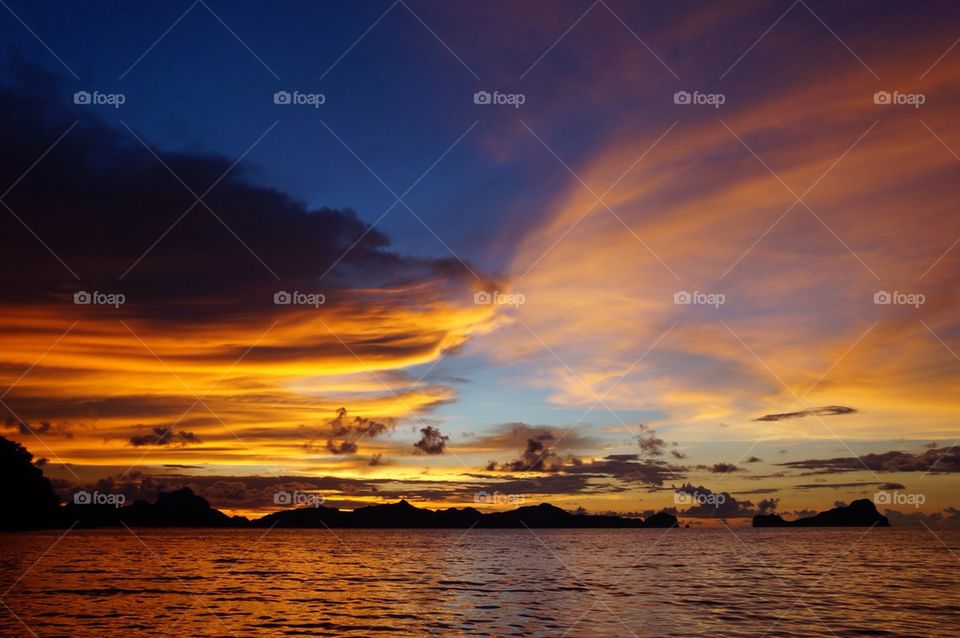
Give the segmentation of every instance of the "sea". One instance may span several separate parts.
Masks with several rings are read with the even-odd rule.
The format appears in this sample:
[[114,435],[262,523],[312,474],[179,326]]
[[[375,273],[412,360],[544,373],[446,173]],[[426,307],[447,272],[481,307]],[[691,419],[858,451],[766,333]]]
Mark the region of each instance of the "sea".
[[722,526],[708,529],[565,530],[129,529],[54,531],[0,534],[0,635],[7,636],[540,636],[748,636],[753,637],[960,636],[960,530],[894,529],[758,529]]

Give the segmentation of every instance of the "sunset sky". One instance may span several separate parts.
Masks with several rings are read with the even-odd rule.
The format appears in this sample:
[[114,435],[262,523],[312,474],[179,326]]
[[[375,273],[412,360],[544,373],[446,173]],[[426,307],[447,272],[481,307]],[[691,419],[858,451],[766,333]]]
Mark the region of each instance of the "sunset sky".
[[[9,0],[0,10],[4,49],[0,79],[0,426],[37,456],[65,499],[82,486],[153,499],[158,490],[188,485],[230,514],[272,512],[277,489],[314,491],[339,508],[404,498],[425,507],[509,508],[518,499],[598,512],[642,513],[671,507],[692,524],[746,524],[759,511],[794,515],[886,491],[923,496],[923,505],[890,507],[932,525],[959,525],[960,291],[960,5],[936,1],[920,12],[901,2],[457,2],[281,3],[266,21],[240,4],[211,0],[161,3],[147,12],[123,3],[72,3],[52,12],[25,1]],[[728,494],[721,509],[675,504],[676,487]],[[123,304],[76,304],[80,291],[123,296]],[[323,304],[276,304],[280,291],[298,292]],[[319,103],[284,104],[276,93],[322,97]],[[478,491],[516,497],[513,501],[477,502]]]

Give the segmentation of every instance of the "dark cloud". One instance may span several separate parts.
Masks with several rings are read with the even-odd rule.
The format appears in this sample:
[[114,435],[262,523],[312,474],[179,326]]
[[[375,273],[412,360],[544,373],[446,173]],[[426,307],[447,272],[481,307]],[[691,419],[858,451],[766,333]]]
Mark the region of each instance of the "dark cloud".
[[740,500],[727,492],[714,492],[704,486],[695,486],[689,482],[678,487],[673,488],[677,494],[687,496],[691,506],[679,512],[678,516],[692,518],[743,518],[755,516],[759,512],[750,500]]
[[880,482],[859,482],[837,483],[827,483],[823,483],[801,484],[793,486],[797,489],[804,489],[804,490],[825,488],[836,489],[861,487],[874,486],[880,485]]
[[328,440],[326,443],[326,449],[331,453],[336,455],[355,454],[359,449],[357,444],[353,442],[345,440],[341,441]]
[[32,424],[32,425],[15,417],[7,417],[3,424],[7,429],[16,430],[19,434],[32,435],[47,435],[62,436],[66,438],[73,438],[73,433],[67,424],[59,423],[55,424],[48,421],[44,421]]
[[879,485],[878,490],[894,490],[905,489],[905,485],[895,482],[886,482]]
[[777,472],[772,474],[760,475],[748,475],[742,477],[746,480],[756,481],[765,479],[776,478],[783,478],[788,475],[783,472]]
[[755,456],[751,456],[744,462],[749,464],[761,462],[763,460]]
[[[278,311],[271,294],[279,288],[275,274],[286,288],[312,290],[318,277],[343,257],[323,283],[327,287],[431,279],[461,279],[470,275],[457,260],[404,258],[388,250],[388,237],[364,223],[350,209],[310,208],[280,191],[251,183],[249,166],[242,163],[229,171],[235,159],[201,152],[175,152],[153,147],[162,164],[126,130],[110,128],[93,116],[91,110],[66,109],[61,98],[68,90],[39,67],[22,65],[15,72],[20,83],[0,88],[0,122],[4,122],[4,151],[0,160],[0,184],[17,184],[4,200],[89,287],[108,282],[112,284],[163,235],[162,239],[122,282],[129,302],[115,314],[126,316],[145,313],[162,322],[203,322],[248,316],[254,299],[263,298],[262,310]],[[19,272],[0,292],[0,300],[36,299],[39,292],[57,296],[67,282],[75,289],[78,281],[25,230],[12,215],[4,215],[0,227],[0,263],[6,272]],[[212,213],[185,188],[201,193],[216,184],[204,198]],[[79,123],[51,150],[51,143],[79,119]],[[370,344],[371,353],[401,344]],[[186,210],[190,210],[169,233],[164,234]],[[412,341],[413,351],[429,345]],[[152,140],[138,131],[137,135],[150,145]]]
[[830,416],[852,414],[858,411],[854,408],[843,406],[823,406],[800,411],[770,414],[754,419],[756,421],[778,421],[805,417],[808,416]]
[[552,433],[544,431],[536,434],[527,440],[525,449],[521,453],[520,458],[499,465],[495,463],[486,467],[490,469],[496,469],[503,472],[559,472],[564,466],[575,464],[579,460],[572,455],[564,457],[557,454],[551,445],[556,439]]
[[889,520],[892,527],[922,527],[955,529],[960,528],[960,509],[953,507],[948,507],[939,512],[927,513],[917,510],[902,512],[898,510],[886,509],[882,512]]
[[757,510],[759,514],[768,514],[773,512],[777,509],[780,499],[777,498],[761,499],[757,504]]
[[697,465],[695,469],[707,471],[713,473],[723,474],[740,471],[744,470],[732,463],[720,462],[712,465]]
[[561,470],[567,474],[593,476],[599,478],[608,478],[630,487],[645,486],[662,486],[664,482],[671,479],[678,480],[683,478],[686,468],[671,465],[663,461],[658,460],[642,459],[637,455],[631,454],[616,454],[589,461],[583,461],[575,457]]
[[639,446],[644,453],[650,456],[662,456],[666,445],[665,441],[657,436],[654,430],[641,423],[640,428],[641,432],[637,437]]
[[[110,310],[109,319],[120,333],[126,332],[114,319],[122,319],[148,344],[154,335],[198,334],[237,335],[211,347],[176,353],[176,362],[231,366],[243,357],[244,363],[313,363],[348,357],[374,362],[432,356],[467,329],[459,325],[443,328],[430,321],[390,323],[374,336],[342,334],[349,347],[326,330],[304,329],[298,339],[252,341],[276,320],[302,319],[307,312],[360,323],[395,310],[429,314],[467,299],[476,280],[458,259],[407,257],[390,249],[388,238],[347,208],[313,207],[259,181],[252,165],[209,152],[166,150],[141,131],[135,134],[153,149],[148,149],[127,129],[106,125],[91,108],[78,108],[63,98],[73,91],[40,68],[17,63],[0,88],[0,183],[13,187],[3,200],[17,215],[0,214],[0,270],[11,274],[0,288],[0,311],[62,316],[89,325],[92,308],[73,304],[73,295],[80,290],[124,293],[127,303]],[[10,406],[29,421],[44,421],[55,435],[59,418],[71,422],[115,416],[133,424],[188,412],[195,403],[194,396],[152,395],[104,397],[102,392],[66,397],[54,390],[59,380],[72,381],[91,370],[50,367],[44,370],[50,392],[14,397]],[[323,293],[327,302],[318,309],[273,303],[278,290]],[[258,404],[282,406],[292,400],[268,378],[249,380],[254,390],[272,385],[275,395],[264,394]],[[342,448],[343,440],[334,439],[331,447]],[[205,195],[200,204],[191,192]]]
[[871,453],[857,457],[837,457],[829,459],[811,459],[781,463],[778,465],[798,469],[808,470],[814,473],[838,473],[868,470],[876,472],[910,472],[951,473],[960,472],[960,450],[953,448],[928,448],[918,454],[900,451],[892,451],[880,454]]
[[146,446],[158,446],[181,447],[188,445],[197,444],[201,443],[200,439],[194,433],[186,431],[174,431],[173,427],[166,428],[158,426],[152,428],[149,433],[140,435],[134,435],[129,438],[129,444],[135,447]]
[[316,438],[326,438],[324,448],[331,453],[336,455],[355,454],[359,449],[359,441],[365,438],[374,438],[395,428],[395,420],[390,418],[378,419],[356,416],[350,417],[346,408],[342,407],[337,410],[335,417],[326,420],[317,431],[312,432],[312,436],[303,447],[310,452],[319,451],[316,442]]
[[443,435],[439,429],[429,425],[420,429],[421,437],[414,445],[416,452],[431,455],[435,455],[442,454],[445,450],[449,436]]
[[[567,483],[571,491],[619,492],[640,487],[656,488],[669,479],[683,479],[686,468],[672,465],[660,460],[641,459],[640,454],[613,454],[597,459],[585,460],[572,455],[561,457],[543,451],[542,441],[530,440],[524,453],[524,457],[508,463],[500,464],[492,460],[484,469],[489,472],[516,472],[539,471],[551,477],[551,484]],[[490,479],[489,475],[471,473],[470,477]],[[526,468],[535,467],[539,463],[540,470],[530,470]]]
[[[556,441],[556,449],[572,450],[598,447],[601,442],[593,438],[584,435],[575,428],[566,428],[562,426],[540,425],[531,425],[520,422],[510,422],[495,426],[492,433],[477,434],[474,438],[474,445],[483,448],[509,451],[524,447],[528,439],[538,439],[547,440],[547,436]],[[554,431],[563,431],[563,437],[554,437]]]

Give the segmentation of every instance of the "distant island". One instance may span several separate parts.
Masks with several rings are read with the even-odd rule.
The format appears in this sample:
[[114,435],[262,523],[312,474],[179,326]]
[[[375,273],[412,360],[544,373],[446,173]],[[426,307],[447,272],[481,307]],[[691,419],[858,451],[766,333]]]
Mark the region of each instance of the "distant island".
[[230,516],[210,506],[209,502],[186,487],[170,492],[161,492],[153,504],[141,499],[123,508],[107,503],[68,503],[62,506],[49,480],[33,462],[33,455],[20,444],[0,436],[0,500],[4,505],[4,516],[0,518],[0,529],[6,531],[74,527],[86,528],[127,526],[134,527],[190,527],[213,528],[244,527],[329,528],[582,528],[678,528],[677,518],[668,512],[657,513],[646,519],[572,513],[548,504],[523,507],[504,512],[483,513],[472,507],[435,510],[417,508],[404,500],[391,504],[365,506],[351,511],[322,506],[282,510],[252,521],[242,516]]
[[472,507],[432,510],[415,507],[404,499],[396,503],[361,507],[351,511],[323,506],[281,510],[253,520],[238,516],[231,517],[211,507],[207,500],[185,487],[169,493],[161,493],[155,503],[138,501],[129,506],[117,508],[111,505],[78,505],[70,502],[65,508],[67,524],[75,524],[79,527],[105,527],[125,525],[132,527],[273,527],[296,528],[402,528],[406,529],[469,528],[493,529],[500,528],[569,528],[588,529],[611,528],[669,528],[678,526],[677,517],[663,511],[646,519],[572,513],[548,504],[520,507],[511,511],[484,513]]
[[[32,454],[19,444],[0,436],[0,500],[4,505],[4,515],[0,520],[0,531],[77,527],[86,528],[127,526],[134,527],[267,528],[368,528],[438,529],[443,528],[514,529],[518,528],[611,529],[678,528],[680,523],[675,515],[665,511],[643,518],[572,513],[550,504],[520,507],[513,510],[485,513],[471,507],[431,510],[417,507],[404,500],[392,504],[372,505],[349,510],[320,506],[281,510],[253,520],[240,516],[230,516],[210,506],[209,502],[186,487],[170,492],[161,492],[154,503],[140,500],[123,507],[102,503],[79,504],[74,501],[62,506],[49,480],[33,462]],[[880,514],[870,500],[863,499],[810,517],[787,521],[777,514],[754,516],[753,527],[785,527],[890,526],[888,519]]]
[[871,500],[867,499],[860,499],[854,501],[847,506],[840,506],[817,514],[813,516],[790,521],[785,520],[778,514],[758,515],[753,517],[752,527],[891,527],[888,518],[880,514]]

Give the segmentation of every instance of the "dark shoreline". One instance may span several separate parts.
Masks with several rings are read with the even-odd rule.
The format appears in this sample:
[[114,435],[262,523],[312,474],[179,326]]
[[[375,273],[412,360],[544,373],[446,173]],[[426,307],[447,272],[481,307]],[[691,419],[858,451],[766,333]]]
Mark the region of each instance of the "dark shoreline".
[[[89,529],[123,527],[140,528],[244,528],[261,529],[265,528],[388,529],[662,529],[682,527],[676,516],[666,511],[651,515],[647,519],[573,513],[548,504],[521,507],[507,511],[484,513],[472,507],[431,510],[416,507],[405,500],[390,504],[374,505],[348,510],[319,506],[280,510],[252,520],[242,516],[231,516],[211,507],[207,500],[194,494],[188,487],[173,492],[161,493],[155,502],[139,501],[124,507],[102,504],[69,504],[59,507],[48,524],[19,529]],[[753,528],[866,527],[890,527],[888,519],[879,513],[871,501],[862,499],[806,518],[788,521],[777,515],[756,515],[752,521]]]

